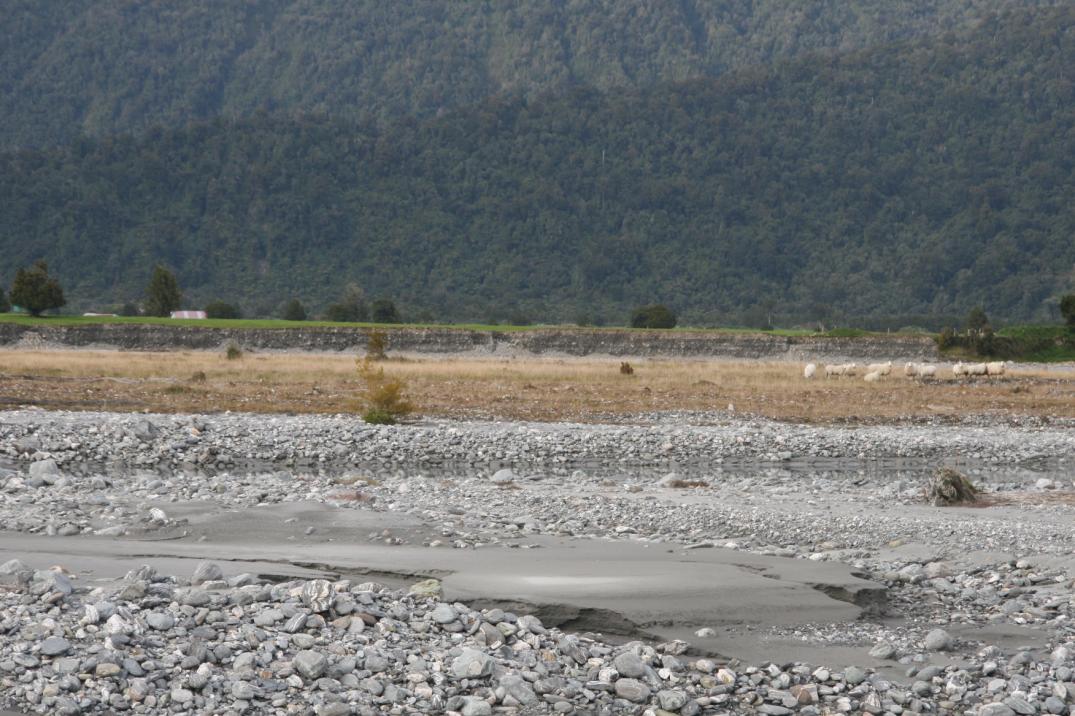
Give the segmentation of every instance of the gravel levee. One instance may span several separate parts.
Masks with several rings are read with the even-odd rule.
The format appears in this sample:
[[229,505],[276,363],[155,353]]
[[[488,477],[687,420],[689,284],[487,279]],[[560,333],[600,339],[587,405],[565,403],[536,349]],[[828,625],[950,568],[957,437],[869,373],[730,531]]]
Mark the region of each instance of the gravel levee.
[[213,466],[221,468],[254,462],[288,465],[349,465],[369,463],[466,464],[502,463],[552,465],[574,463],[632,466],[719,464],[726,461],[820,461],[844,458],[927,458],[973,460],[1009,464],[1039,459],[1070,458],[1075,452],[1075,433],[1067,423],[1053,424],[1036,419],[991,421],[980,418],[962,425],[814,427],[718,415],[655,416],[656,422],[645,426],[434,422],[402,427],[367,426],[354,416],[254,417],[242,414],[203,416],[142,415],[27,410],[0,412],[0,454],[25,458],[42,452],[61,463],[119,463],[131,466]]

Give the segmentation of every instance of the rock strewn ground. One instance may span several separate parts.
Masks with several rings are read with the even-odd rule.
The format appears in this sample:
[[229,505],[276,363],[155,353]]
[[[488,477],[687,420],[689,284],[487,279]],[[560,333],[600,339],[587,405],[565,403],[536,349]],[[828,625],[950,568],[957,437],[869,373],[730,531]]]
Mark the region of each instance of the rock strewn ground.
[[[855,666],[835,670],[794,663],[751,666],[683,656],[684,643],[614,645],[545,628],[538,619],[493,608],[481,611],[437,601],[435,582],[408,593],[387,590],[375,583],[318,580],[265,584],[248,574],[226,577],[217,565],[201,564],[189,580],[159,574],[149,568],[136,569],[110,588],[80,589],[60,572],[35,570],[14,559],[0,567],[5,587],[0,590],[0,682],[7,702],[39,713],[290,714],[459,713],[472,716],[496,713],[692,714],[951,713],[1003,714],[1066,713],[1074,697],[1072,644],[1056,645],[1045,660],[985,647],[961,666],[911,668],[907,685],[900,685]],[[952,637],[941,629],[929,632],[919,650],[951,649]],[[874,649],[881,658],[897,658],[899,648],[883,642]]]
[[355,416],[258,416],[243,414],[200,416],[142,415],[24,410],[0,412],[0,455],[23,460],[50,457],[60,464],[111,463],[134,467],[225,467],[251,463],[348,465],[373,463],[474,464],[595,464],[631,466],[718,464],[727,461],[818,461],[847,458],[924,458],[1017,464],[1036,459],[1075,459],[1075,433],[1067,422],[1034,419],[994,421],[979,419],[962,424],[899,426],[834,427],[793,425],[767,420],[746,420],[724,414],[666,416],[654,424],[638,426],[523,423],[466,423],[438,421],[400,427],[368,426]]
[[[789,470],[772,465],[787,459],[914,456],[928,460],[960,459],[983,466],[988,491],[1032,490],[1044,496],[1070,485],[1073,447],[1071,426],[1031,423],[868,428],[807,428],[757,421],[708,426],[592,427],[532,425],[437,424],[397,429],[367,428],[348,418],[189,417],[24,413],[5,413],[0,432],[0,518],[3,529],[50,533],[196,537],[198,526],[170,513],[169,502],[203,504],[237,510],[301,500],[422,522],[433,531],[390,530],[362,537],[392,545],[415,541],[466,550],[482,545],[535,548],[539,537],[632,541],[679,553],[718,547],[813,560],[846,562],[889,587],[889,614],[853,624],[817,625],[788,634],[777,628],[753,631],[748,638],[866,646],[871,657],[855,663],[743,663],[687,656],[684,644],[619,646],[542,627],[513,615],[343,581],[267,585],[206,566],[181,579],[141,571],[114,585],[89,589],[41,565],[6,564],[0,621],[0,681],[12,702],[49,714],[130,709],[140,713],[364,713],[396,703],[396,713],[658,713],[831,713],[1066,714],[1075,704],[1075,527],[1075,510],[1066,505],[946,510],[922,507],[914,473]],[[258,444],[292,451],[277,458],[340,467],[355,461],[414,464],[429,451],[435,458],[423,468],[261,472],[180,470],[195,463],[212,468],[259,458]],[[627,465],[652,452],[694,464],[691,487]],[[994,643],[989,630],[1022,629],[1015,643]],[[1047,479],[1010,466],[1050,465]],[[296,532],[315,540],[322,525],[296,525]],[[436,466],[440,460],[470,465],[459,473]],[[125,467],[106,473],[93,466],[110,460]],[[592,470],[564,467],[578,458],[594,463]],[[752,459],[764,462],[738,472],[731,464]],[[515,462],[515,470],[499,471],[488,462]],[[705,626],[689,642],[704,649]]]

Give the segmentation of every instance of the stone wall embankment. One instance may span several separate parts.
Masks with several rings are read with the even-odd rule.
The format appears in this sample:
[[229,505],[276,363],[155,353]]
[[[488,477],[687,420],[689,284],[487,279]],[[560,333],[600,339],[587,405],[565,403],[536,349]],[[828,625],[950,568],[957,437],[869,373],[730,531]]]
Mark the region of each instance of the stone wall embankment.
[[[431,354],[590,356],[755,359],[804,361],[837,360],[938,360],[936,343],[926,336],[876,336],[844,338],[702,331],[679,332],[584,329],[540,329],[521,331],[486,331],[451,328],[386,328],[389,351]],[[0,347],[107,348],[136,351],[217,350],[231,343],[252,351],[359,352],[365,349],[368,330],[356,327],[321,327],[268,329],[199,327],[187,325],[93,324],[75,326],[0,324]]]

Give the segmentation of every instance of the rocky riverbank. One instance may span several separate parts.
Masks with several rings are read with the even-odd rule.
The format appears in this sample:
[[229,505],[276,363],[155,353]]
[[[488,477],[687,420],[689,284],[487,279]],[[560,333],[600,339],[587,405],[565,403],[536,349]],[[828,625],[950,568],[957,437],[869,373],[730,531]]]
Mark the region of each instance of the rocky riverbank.
[[[14,411],[0,414],[0,550],[13,560],[0,569],[0,683],[9,705],[41,713],[242,714],[502,713],[655,714],[1068,714],[1075,704],[1075,504],[1072,494],[1075,426],[1038,420],[884,427],[803,427],[717,414],[652,417],[653,424],[633,427],[439,422],[395,428],[370,428],[349,417],[177,416]],[[922,478],[940,463],[961,465],[983,489],[990,507],[938,508],[922,504]]]
[[[566,328],[513,331],[486,331],[457,328],[399,328],[384,328],[388,350],[399,353],[524,356],[544,355],[709,358],[788,360],[855,360],[932,361],[940,359],[935,342],[927,336],[892,335],[850,338],[699,331],[639,331]],[[369,329],[354,327],[319,327],[268,329],[203,327],[187,325],[155,325],[138,323],[66,325],[0,323],[0,346],[94,348],[112,348],[141,351],[198,350],[220,350],[230,344],[257,351],[364,352],[368,341]]]
[[[1008,655],[986,646],[966,666],[912,666],[904,686],[852,665],[836,670],[799,663],[771,663],[759,666],[684,655],[686,642],[612,644],[547,628],[535,617],[441,601],[435,584],[419,584],[407,592],[389,590],[374,582],[312,580],[267,584],[252,574],[225,575],[217,564],[201,562],[190,576],[163,575],[148,567],[133,570],[119,583],[107,588],[79,589],[62,572],[35,570],[14,559],[0,567],[0,573],[12,587],[0,592],[4,637],[0,650],[0,677],[7,702],[42,714],[125,713],[166,714],[314,713],[319,716],[380,713],[490,715],[494,713],[694,714],[955,713],[997,716],[1004,714],[1067,713],[1073,692],[1070,646],[1056,646],[1044,662],[1024,652]],[[937,628],[912,647],[917,652],[946,652],[954,646],[951,634]],[[881,641],[871,651],[880,658],[899,658],[902,647]]]
[[590,463],[614,466],[718,465],[740,461],[794,462],[824,465],[827,460],[923,458],[951,462],[987,462],[1015,464],[1044,459],[1071,460],[1075,453],[1075,434],[1069,421],[1028,418],[974,418],[955,424],[809,426],[759,419],[743,419],[728,413],[656,414],[639,418],[649,424],[627,425],[429,421],[403,426],[370,426],[354,415],[259,416],[246,414],[194,415],[133,414],[21,410],[0,412],[0,455],[23,460],[47,457],[61,464],[112,464],[137,467],[229,467],[254,464],[285,466],[395,464],[451,465],[528,464],[547,466]]

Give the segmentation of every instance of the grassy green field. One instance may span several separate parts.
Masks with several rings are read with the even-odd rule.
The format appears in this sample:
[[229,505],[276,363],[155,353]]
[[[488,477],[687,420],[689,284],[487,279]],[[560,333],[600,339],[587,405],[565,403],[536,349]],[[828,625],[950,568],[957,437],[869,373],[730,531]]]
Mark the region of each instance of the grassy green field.
[[1075,361],[1075,331],[1059,325],[1021,325],[1004,328],[997,331],[997,336],[1009,343],[1011,351],[1021,360],[1036,362],[1056,362]]

